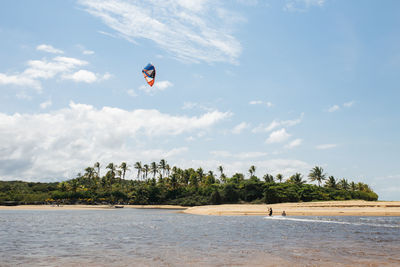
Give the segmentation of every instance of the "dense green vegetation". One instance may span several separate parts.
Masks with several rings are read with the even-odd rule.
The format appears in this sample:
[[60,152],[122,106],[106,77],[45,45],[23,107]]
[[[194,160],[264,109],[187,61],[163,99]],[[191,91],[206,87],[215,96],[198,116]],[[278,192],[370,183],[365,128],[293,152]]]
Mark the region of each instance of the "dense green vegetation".
[[105,175],[101,176],[99,162],[92,167],[87,167],[84,174],[78,174],[76,178],[64,182],[48,183],[39,183],[16,181],[0,181],[0,204],[17,204],[66,203],[99,204],[172,204],[189,206],[211,204],[234,203],[271,203],[309,201],[342,200],[358,199],[369,200],[377,200],[378,197],[367,184],[350,182],[345,178],[338,180],[331,176],[327,177],[321,167],[314,167],[308,175],[309,181],[317,181],[319,185],[307,184],[300,172],[285,179],[280,173],[275,176],[266,173],[262,179],[256,176],[256,166],[250,166],[248,179],[244,174],[236,173],[231,177],[227,177],[222,166],[218,167],[219,176],[212,171],[204,172],[203,168],[193,169],[181,169],[176,167],[170,168],[164,159],[158,163],[154,162],[149,165],[137,161],[134,165],[136,180],[125,180],[126,173],[130,171],[129,166],[124,162],[119,166],[111,163],[106,166],[107,171]]

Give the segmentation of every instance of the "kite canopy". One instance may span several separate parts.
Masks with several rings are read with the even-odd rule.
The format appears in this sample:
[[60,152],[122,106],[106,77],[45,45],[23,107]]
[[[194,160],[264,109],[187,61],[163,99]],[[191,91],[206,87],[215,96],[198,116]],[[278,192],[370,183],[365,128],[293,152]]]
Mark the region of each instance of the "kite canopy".
[[149,63],[142,71],[143,74],[145,79],[150,86],[153,86],[156,72],[155,67],[151,64]]

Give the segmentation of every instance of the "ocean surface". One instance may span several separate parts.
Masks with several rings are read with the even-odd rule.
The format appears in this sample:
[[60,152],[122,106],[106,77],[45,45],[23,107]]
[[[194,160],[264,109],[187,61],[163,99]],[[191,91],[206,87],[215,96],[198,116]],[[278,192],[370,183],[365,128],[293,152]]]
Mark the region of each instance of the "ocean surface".
[[30,210],[0,211],[0,266],[400,266],[400,217],[323,217],[309,216],[305,217],[224,216],[205,216],[184,214],[174,210],[136,209],[123,209],[97,210]]

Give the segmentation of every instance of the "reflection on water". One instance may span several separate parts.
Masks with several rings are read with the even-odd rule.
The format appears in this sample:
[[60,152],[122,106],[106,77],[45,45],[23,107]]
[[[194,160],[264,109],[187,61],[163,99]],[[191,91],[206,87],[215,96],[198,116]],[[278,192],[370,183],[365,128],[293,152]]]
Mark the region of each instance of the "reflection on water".
[[222,216],[203,216],[191,215],[165,210],[141,210],[127,209],[108,210],[0,211],[0,266],[78,266],[251,266],[308,266],[334,265],[341,266],[393,266],[400,265],[400,217],[304,217]]

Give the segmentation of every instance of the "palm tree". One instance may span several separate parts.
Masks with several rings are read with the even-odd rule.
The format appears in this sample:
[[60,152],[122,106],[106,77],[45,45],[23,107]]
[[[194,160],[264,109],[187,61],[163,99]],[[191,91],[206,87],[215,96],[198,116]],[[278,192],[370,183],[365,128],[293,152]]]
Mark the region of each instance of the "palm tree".
[[342,178],[338,183],[339,187],[344,190],[347,190],[345,191],[349,190],[349,185],[348,181],[344,178]]
[[94,164],[94,168],[97,168],[97,176],[100,177],[100,164],[101,163],[97,162]]
[[253,165],[252,165],[249,170],[250,177],[252,177],[254,174],[256,170],[256,167]]
[[353,180],[350,184],[350,187],[352,191],[356,191],[357,189],[357,187],[354,181]]
[[85,174],[83,175],[89,179],[92,179],[94,175],[95,172],[93,167],[88,167],[85,169]]
[[169,177],[170,173],[170,169],[171,170],[169,163],[168,165],[167,163],[165,168],[167,177]]
[[272,175],[268,174],[264,175],[263,177],[266,183],[274,183],[274,177]]
[[302,180],[302,175],[300,173],[296,173],[290,177],[288,181],[291,183],[293,183],[299,185],[306,183],[304,182],[306,181]]
[[150,169],[148,164],[144,164],[143,169],[144,175],[146,180],[147,180],[147,176]]
[[223,183],[227,182],[226,181],[226,176],[223,171],[224,171],[223,166],[220,165],[218,168],[218,170],[220,173],[220,178]]
[[108,172],[111,174],[111,178],[114,178],[115,176],[116,167],[113,163],[109,163],[106,168],[111,170]]
[[202,168],[200,168],[202,167],[198,168],[196,172],[197,172],[199,178],[199,182],[202,183],[203,181],[204,176],[204,172]]
[[156,162],[152,162],[150,167],[151,171],[153,173],[153,177],[154,179],[157,173],[158,169]]
[[279,180],[280,184],[281,183],[283,179],[283,175],[279,173],[279,174],[276,175],[276,179]]
[[166,175],[165,174],[166,166],[167,165],[165,160],[163,159],[161,159],[159,164],[158,166],[161,173],[162,170],[162,176]]
[[127,171],[129,170],[129,168],[126,162],[122,162],[120,166],[120,168],[122,171],[122,178],[125,179],[126,170]]
[[315,166],[310,172],[308,176],[312,182],[317,181],[319,186],[320,186],[321,182],[326,179],[326,175],[323,172],[323,171],[322,167]]
[[336,178],[335,180],[334,176],[329,176],[328,179],[325,184],[326,187],[336,189],[337,187]]
[[140,176],[141,170],[142,172],[142,167],[141,162],[136,162],[134,166],[135,170],[136,168],[138,173],[137,174],[137,178],[141,177]]

